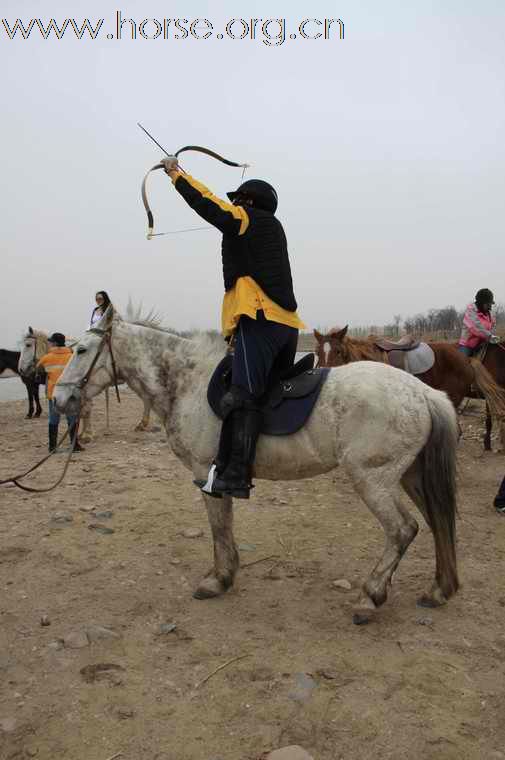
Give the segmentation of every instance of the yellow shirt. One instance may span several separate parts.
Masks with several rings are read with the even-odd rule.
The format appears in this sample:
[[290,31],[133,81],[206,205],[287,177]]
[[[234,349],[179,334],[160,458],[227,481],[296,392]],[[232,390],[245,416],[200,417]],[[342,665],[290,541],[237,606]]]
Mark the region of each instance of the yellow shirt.
[[256,319],[257,310],[263,310],[266,319],[272,321],[299,329],[306,328],[296,312],[285,310],[268,297],[251,276],[245,276],[238,279],[232,289],[225,293],[222,306],[222,331],[225,338],[234,332],[241,315],[246,315],[251,318]]

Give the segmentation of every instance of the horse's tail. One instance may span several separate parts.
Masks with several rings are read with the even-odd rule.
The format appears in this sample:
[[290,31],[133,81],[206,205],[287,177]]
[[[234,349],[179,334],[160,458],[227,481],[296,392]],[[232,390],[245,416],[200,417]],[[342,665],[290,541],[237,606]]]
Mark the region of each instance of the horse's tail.
[[491,415],[499,419],[505,419],[505,390],[500,387],[495,381],[489,372],[479,360],[471,357],[470,361],[474,372],[474,380],[475,384],[488,404]]
[[432,428],[428,441],[418,456],[420,467],[418,486],[421,490],[425,516],[434,537],[436,556],[436,579],[445,599],[449,599],[459,588],[456,554],[456,534],[455,521],[457,512],[456,499],[456,454],[458,439],[458,428],[456,416],[453,406],[445,394],[429,390],[425,397],[431,414]]

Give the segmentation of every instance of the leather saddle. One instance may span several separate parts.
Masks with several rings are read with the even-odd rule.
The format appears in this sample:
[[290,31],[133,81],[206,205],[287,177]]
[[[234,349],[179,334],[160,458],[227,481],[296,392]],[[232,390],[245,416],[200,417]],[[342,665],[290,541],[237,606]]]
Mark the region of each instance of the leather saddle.
[[[315,354],[308,354],[283,373],[274,375],[267,391],[259,401],[262,413],[262,422],[261,433],[269,435],[290,435],[301,429],[308,419],[318,398],[321,389],[329,373],[329,369],[325,368],[314,369]],[[228,353],[218,364],[209,382],[207,394],[208,403],[216,416],[222,419],[221,400],[231,385],[233,357]]]
[[406,335],[396,342],[391,341],[387,339],[378,339],[373,342],[376,346],[386,353],[387,357],[387,362],[394,367],[409,372],[410,374],[417,375],[423,374],[432,368],[435,362],[435,355],[432,348],[426,343],[417,340],[411,336]]
[[375,340],[374,343],[377,347],[386,352],[395,351],[410,351],[418,347],[421,342],[417,340],[412,336],[406,335],[401,337],[398,341],[392,341],[385,338],[380,338]]

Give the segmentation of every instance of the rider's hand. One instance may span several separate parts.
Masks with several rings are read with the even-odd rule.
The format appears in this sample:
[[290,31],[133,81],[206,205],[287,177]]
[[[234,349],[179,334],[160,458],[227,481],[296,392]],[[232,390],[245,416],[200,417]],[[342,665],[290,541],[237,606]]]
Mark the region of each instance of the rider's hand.
[[492,344],[496,344],[501,342],[501,337],[496,335],[491,335],[489,342]]
[[164,171],[168,174],[173,171],[177,171],[179,169],[178,160],[175,156],[165,156],[160,159],[160,164],[163,165]]

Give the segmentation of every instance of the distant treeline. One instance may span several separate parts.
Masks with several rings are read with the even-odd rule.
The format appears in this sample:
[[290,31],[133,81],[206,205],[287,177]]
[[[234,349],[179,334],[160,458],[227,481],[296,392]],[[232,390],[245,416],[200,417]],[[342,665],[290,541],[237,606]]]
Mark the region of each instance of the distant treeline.
[[[458,310],[453,305],[437,309],[431,309],[426,312],[402,319],[401,315],[395,315],[391,323],[383,326],[371,325],[363,327],[353,328],[349,332],[358,337],[364,337],[370,334],[378,334],[390,337],[398,337],[403,334],[411,334],[417,337],[424,336],[430,336],[448,340],[457,339],[460,334],[465,309]],[[497,332],[505,333],[505,304],[499,304],[494,307],[493,312],[497,320]]]
[[[379,335],[389,337],[393,339],[405,334],[411,334],[417,337],[445,340],[457,340],[460,334],[465,309],[457,310],[453,305],[438,309],[431,309],[426,312],[402,319],[401,315],[395,315],[390,323],[385,325],[371,325],[356,327],[349,327],[349,332],[352,336],[365,338],[371,335]],[[315,346],[315,339],[312,331],[306,333],[300,332],[298,347],[298,351],[312,351]],[[218,339],[220,332],[214,329],[204,330],[176,330],[172,328],[168,328],[170,332],[185,338],[191,338],[198,334],[203,332]],[[505,337],[505,304],[497,304],[493,310],[497,320],[497,333]],[[318,326],[318,330],[323,334],[327,333],[335,326],[327,327]]]

